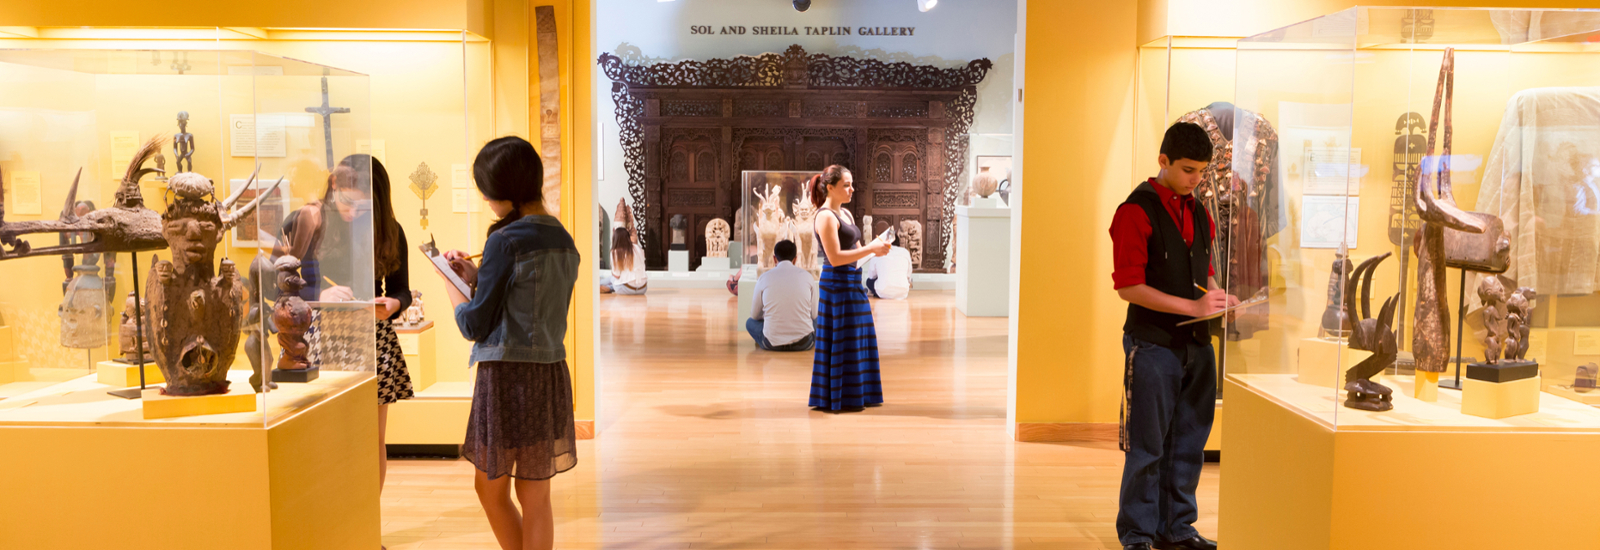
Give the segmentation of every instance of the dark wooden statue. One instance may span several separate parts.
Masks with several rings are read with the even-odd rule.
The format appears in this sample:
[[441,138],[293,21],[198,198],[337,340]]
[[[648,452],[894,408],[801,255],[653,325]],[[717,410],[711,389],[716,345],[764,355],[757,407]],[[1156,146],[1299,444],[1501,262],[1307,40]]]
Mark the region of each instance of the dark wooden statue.
[[[1440,70],[1431,120],[1429,126],[1426,158],[1431,159],[1431,166],[1426,163],[1416,190],[1416,208],[1422,223],[1414,240],[1418,264],[1418,300],[1414,320],[1412,349],[1418,374],[1416,388],[1420,395],[1425,385],[1437,382],[1438,373],[1445,371],[1451,354],[1449,349],[1451,324],[1445,281],[1446,256],[1444,235],[1446,228],[1468,233],[1483,233],[1487,229],[1484,220],[1460,209],[1454,202],[1448,165],[1451,152],[1452,131],[1451,120],[1453,88],[1453,49],[1447,47]],[[1441,101],[1444,115],[1443,156],[1434,157]]]
[[238,211],[229,211],[249,182],[224,202],[215,202],[213,182],[198,173],[184,172],[170,177],[167,183],[170,198],[160,226],[170,251],[171,261],[153,260],[146,291],[150,306],[155,359],[167,382],[162,392],[167,395],[191,396],[225,393],[230,382],[225,378],[238,347],[245,310],[242,280],[232,260],[215,261],[216,248],[222,236],[282,183],[282,179]]
[[1509,350],[1507,343],[1507,309],[1505,288],[1499,277],[1489,276],[1481,279],[1477,292],[1484,305],[1482,314],[1485,333],[1483,337],[1484,355],[1483,364],[1498,364],[1503,348]]
[[[155,212],[145,207],[138,183],[145,174],[158,173],[159,169],[143,168],[144,164],[158,153],[163,143],[162,138],[156,137],[147,142],[136,154],[116,192],[113,206],[93,211],[81,216],[77,215],[74,208],[81,168],[70,189],[60,220],[4,222],[4,204],[0,201],[0,261],[32,256],[58,256],[70,254],[83,254],[151,251],[165,248],[168,244],[163,234],[161,217]],[[35,248],[21,237],[26,234],[61,233],[86,234],[87,238],[71,239],[58,246]],[[3,181],[0,181],[0,197],[4,196]]]
[[1530,287],[1520,287],[1507,299],[1507,321],[1505,359],[1513,361],[1527,361],[1526,354],[1529,348],[1529,340],[1531,325],[1531,316],[1535,306],[1536,292]]
[[1391,389],[1370,379],[1393,365],[1398,355],[1397,333],[1393,328],[1394,315],[1397,302],[1396,296],[1386,299],[1377,318],[1371,318],[1370,305],[1371,281],[1377,265],[1392,254],[1386,253],[1363,261],[1350,275],[1344,295],[1346,312],[1354,316],[1358,311],[1355,297],[1359,287],[1360,295],[1359,318],[1352,321],[1348,347],[1374,353],[1349,369],[1345,375],[1347,398],[1343,403],[1344,407],[1372,411],[1386,411],[1393,408]]
[[[119,336],[120,350],[123,355],[120,361],[131,364],[139,364],[153,359],[150,353],[151,331],[152,324],[147,312],[147,303],[140,303],[136,298],[136,292],[130,291],[127,295],[126,302],[120,319]],[[144,333],[142,338],[138,338],[138,316],[143,316]]]
[[300,292],[306,284],[298,272],[302,262],[292,256],[282,256],[276,261],[278,298],[273,311],[272,320],[278,332],[277,337],[281,352],[278,368],[282,370],[305,370],[311,366],[307,358],[309,346],[304,337],[312,322],[312,310],[300,296]]
[[274,332],[272,313],[266,306],[267,301],[277,299],[275,270],[270,260],[263,254],[258,254],[248,268],[248,277],[245,282],[248,308],[243,328],[245,335],[245,353],[252,366],[252,375],[249,381],[254,391],[260,394],[263,385],[270,389],[277,389],[277,384],[264,378],[264,373],[270,372],[274,361],[271,346],[265,336]]
[[1346,276],[1351,272],[1353,265],[1349,259],[1347,250],[1342,244],[1332,265],[1328,290],[1328,302],[1321,319],[1319,330],[1319,337],[1326,338],[1341,339],[1348,336],[1351,326],[1348,315],[1342,306]]

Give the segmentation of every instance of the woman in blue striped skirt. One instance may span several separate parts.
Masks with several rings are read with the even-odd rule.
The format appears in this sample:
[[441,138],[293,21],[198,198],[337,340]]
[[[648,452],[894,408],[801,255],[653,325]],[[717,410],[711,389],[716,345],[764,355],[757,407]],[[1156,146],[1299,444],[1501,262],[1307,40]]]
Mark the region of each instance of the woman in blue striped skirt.
[[809,405],[815,410],[832,413],[855,412],[883,403],[877,343],[871,309],[862,285],[861,270],[854,264],[865,257],[886,255],[891,248],[879,238],[864,246],[858,246],[862,234],[849,211],[841,207],[853,197],[853,178],[849,170],[833,164],[809,181],[810,200],[818,209],[814,223],[822,268],[815,334],[816,345]]

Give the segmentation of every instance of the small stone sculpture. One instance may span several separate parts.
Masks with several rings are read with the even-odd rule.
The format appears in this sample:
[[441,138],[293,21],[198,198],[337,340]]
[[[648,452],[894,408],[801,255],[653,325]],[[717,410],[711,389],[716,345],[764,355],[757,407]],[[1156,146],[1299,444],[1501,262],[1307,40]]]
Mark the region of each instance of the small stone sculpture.
[[86,255],[86,263],[77,265],[72,268],[74,276],[69,283],[67,291],[58,309],[61,325],[60,344],[64,347],[76,349],[93,349],[103,347],[107,344],[106,310],[107,306],[104,293],[104,283],[99,274],[96,256]]
[[278,332],[277,337],[281,352],[278,369],[283,370],[304,370],[311,366],[307,358],[309,346],[304,337],[312,322],[312,310],[300,296],[300,291],[306,284],[298,272],[302,262],[292,256],[282,256],[274,264],[277,271],[277,285],[279,296],[274,307],[272,319]]
[[264,384],[269,389],[277,389],[277,384],[265,378],[263,374],[271,371],[274,360],[270,344],[265,335],[275,332],[270,311],[266,306],[267,301],[276,299],[278,295],[275,282],[275,270],[270,260],[263,254],[258,254],[248,268],[248,277],[245,282],[248,309],[242,330],[245,334],[244,351],[253,371],[249,381],[254,391],[260,393]]
[[1341,339],[1348,336],[1351,326],[1347,313],[1343,308],[1343,300],[1346,275],[1351,271],[1353,264],[1348,258],[1346,245],[1341,244],[1332,266],[1328,291],[1328,302],[1321,319],[1321,324],[1319,328],[1319,336],[1325,339]]
[[255,174],[224,202],[214,202],[212,181],[199,174],[184,171],[169,178],[167,185],[171,198],[162,217],[161,231],[167,242],[172,261],[153,260],[146,291],[154,324],[152,351],[167,382],[163,394],[184,396],[226,393],[228,386],[227,373],[237,351],[245,312],[242,279],[231,259],[215,260],[215,252],[222,235],[253,210],[282,183],[282,178],[240,210],[229,210],[255,180]]
[[910,252],[913,270],[919,267],[923,264],[923,228],[919,221],[910,219],[901,221],[899,230],[901,246]]
[[1593,391],[1597,388],[1597,377],[1600,377],[1600,368],[1593,362],[1583,366],[1578,366],[1573,386],[1574,391],[1581,393],[1586,393]]
[[720,258],[727,257],[730,229],[727,222],[719,218],[714,218],[707,225],[706,229],[707,257]]
[[1531,318],[1537,294],[1531,287],[1519,287],[1508,299],[1506,305],[1508,313],[1507,318],[1505,357],[1508,361],[1527,361],[1526,354],[1529,348],[1529,340],[1531,325]]
[[1370,356],[1350,368],[1344,376],[1347,398],[1342,405],[1349,408],[1371,411],[1385,411],[1393,409],[1391,389],[1370,379],[1394,364],[1398,356],[1398,341],[1392,325],[1397,303],[1396,296],[1386,299],[1377,318],[1371,318],[1370,304],[1371,281],[1377,265],[1392,254],[1385,253],[1364,261],[1351,273],[1344,294],[1345,310],[1350,314],[1358,313],[1356,295],[1359,287],[1360,301],[1359,320],[1352,321],[1349,348],[1373,352]]
[[672,215],[669,223],[671,231],[672,239],[670,245],[670,250],[687,250],[686,237],[687,220],[683,214]]
[[[121,362],[132,364],[139,364],[150,361],[154,358],[150,354],[152,324],[147,312],[147,303],[142,303],[136,299],[136,292],[130,291],[127,295],[125,304],[121,316],[119,326],[119,349],[122,354]],[[138,339],[139,316],[143,316],[144,335]]]
[[[796,265],[815,274],[820,272],[818,249],[820,244],[816,242],[814,219],[818,209],[812,202],[809,187],[802,191],[801,195],[791,203],[791,209],[793,216],[793,225],[792,236],[797,246],[797,254]],[[852,243],[840,243],[841,247],[848,247]]]
[[414,328],[424,323],[425,317],[424,303],[422,299],[422,292],[419,290],[412,290],[412,304],[402,313],[401,320],[401,324],[408,328]]
[[1499,277],[1489,276],[1482,279],[1477,289],[1478,297],[1484,302],[1483,321],[1485,332],[1483,342],[1485,350],[1483,364],[1499,364],[1502,350],[1507,341],[1506,329],[1507,309],[1505,289]]
[[875,229],[872,215],[862,215],[860,227],[862,231],[862,238],[860,244],[864,245],[869,242],[882,232]]

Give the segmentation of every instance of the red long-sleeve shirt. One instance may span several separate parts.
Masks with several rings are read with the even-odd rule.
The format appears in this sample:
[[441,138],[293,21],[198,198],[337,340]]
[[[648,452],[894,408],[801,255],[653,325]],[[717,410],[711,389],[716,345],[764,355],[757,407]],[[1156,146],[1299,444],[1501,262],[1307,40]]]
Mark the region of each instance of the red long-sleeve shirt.
[[[1151,221],[1143,209],[1136,204],[1123,204],[1115,213],[1109,232],[1113,243],[1114,271],[1112,275],[1115,290],[1144,283],[1148,249],[1148,242],[1153,230]],[[1186,244],[1192,246],[1194,241],[1194,223],[1188,218],[1195,200],[1192,195],[1179,195],[1151,178],[1147,181],[1156,191],[1163,205],[1178,227]],[[1215,221],[1209,225],[1211,239],[1215,237]],[[1215,276],[1214,266],[1208,266],[1208,276]]]

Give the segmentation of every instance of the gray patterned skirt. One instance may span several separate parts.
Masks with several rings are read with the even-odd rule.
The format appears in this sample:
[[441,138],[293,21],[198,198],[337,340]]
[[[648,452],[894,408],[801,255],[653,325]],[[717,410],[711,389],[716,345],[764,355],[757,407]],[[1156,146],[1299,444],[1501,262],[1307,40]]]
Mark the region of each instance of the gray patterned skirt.
[[571,469],[577,464],[574,411],[570,377],[565,361],[553,363],[534,363],[486,361],[478,363],[471,408],[462,455],[492,480],[507,475],[517,479],[544,480]]

